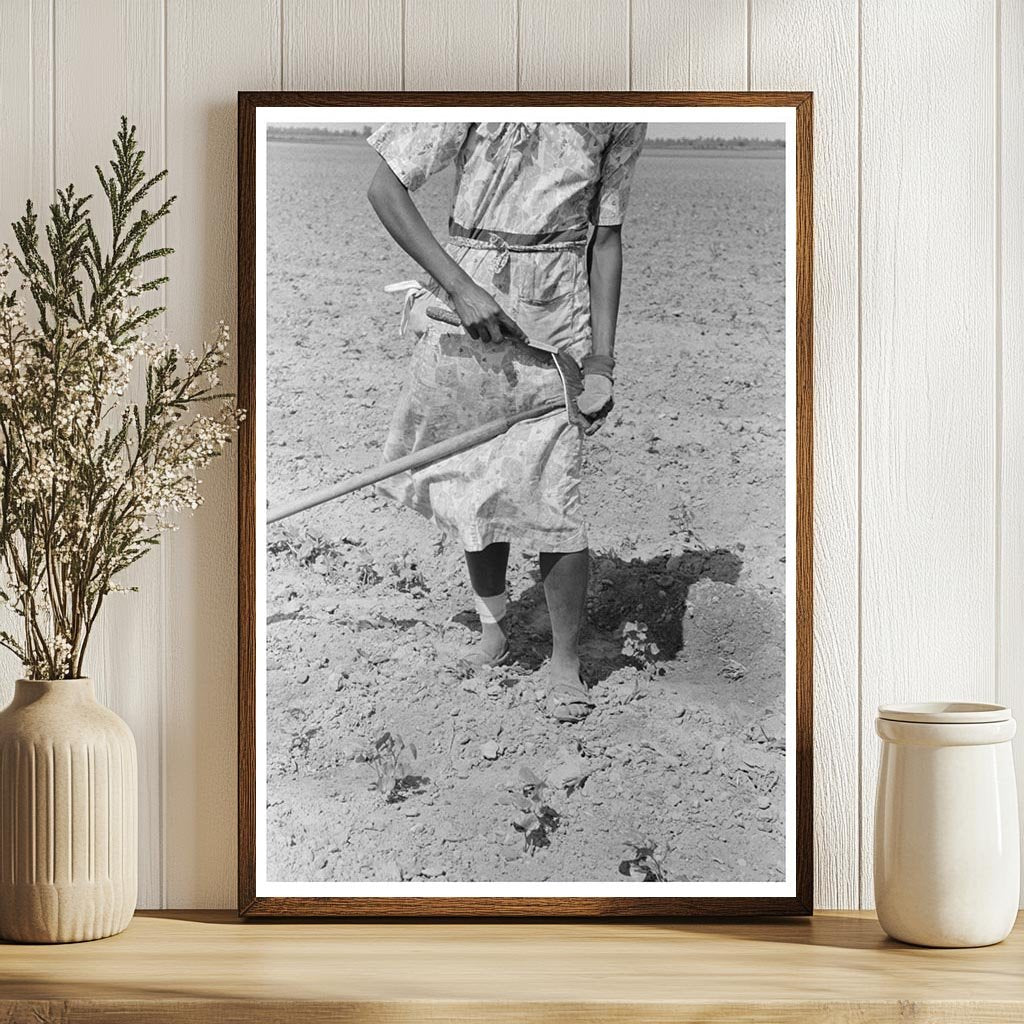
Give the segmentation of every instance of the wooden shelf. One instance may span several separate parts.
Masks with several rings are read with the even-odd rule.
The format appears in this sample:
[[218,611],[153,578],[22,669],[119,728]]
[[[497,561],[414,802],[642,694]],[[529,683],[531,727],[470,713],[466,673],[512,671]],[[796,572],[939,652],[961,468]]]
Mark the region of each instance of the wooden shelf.
[[921,1021],[982,1023],[1024,1021],[1024,921],[1003,945],[971,950],[925,950],[888,941],[870,914],[843,911],[769,922],[605,923],[418,923],[242,922],[231,912],[141,912],[124,934],[98,942],[60,946],[0,945],[0,1022],[82,1024],[104,1021],[239,1024],[243,1022],[438,1022],[632,1022],[826,1022],[830,1024]]

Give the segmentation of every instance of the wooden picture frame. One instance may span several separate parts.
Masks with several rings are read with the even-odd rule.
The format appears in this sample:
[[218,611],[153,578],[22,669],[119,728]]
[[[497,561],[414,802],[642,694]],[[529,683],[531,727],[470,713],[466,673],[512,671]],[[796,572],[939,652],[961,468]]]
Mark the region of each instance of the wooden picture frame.
[[[325,916],[340,917],[550,917],[621,918],[812,914],[813,899],[812,782],[812,527],[812,95],[807,92],[492,92],[468,93],[392,92],[239,92],[238,101],[238,403],[249,412],[240,431],[238,471],[238,908],[245,917]],[[257,242],[257,115],[261,108],[330,108],[351,107],[689,107],[787,108],[796,114],[791,158],[795,164],[795,290],[787,299],[794,310],[796,519],[795,626],[795,728],[785,757],[795,760],[795,819],[788,823],[795,836],[795,874],[787,878],[792,894],[777,896],[680,896],[653,900],[635,895],[635,887],[622,896],[479,897],[473,896],[328,896],[260,895],[257,885],[257,634],[256,539],[257,453]]]

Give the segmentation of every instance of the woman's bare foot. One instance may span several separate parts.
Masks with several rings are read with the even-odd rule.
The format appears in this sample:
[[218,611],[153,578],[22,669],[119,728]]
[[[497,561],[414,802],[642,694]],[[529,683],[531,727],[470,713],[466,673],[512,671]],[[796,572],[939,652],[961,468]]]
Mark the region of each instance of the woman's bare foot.
[[549,677],[551,682],[562,682],[575,683],[581,676],[580,662],[578,656],[572,655],[561,656],[557,653],[553,653],[548,664]]
[[509,659],[509,649],[506,631],[507,619],[504,614],[509,544],[505,542],[495,542],[480,551],[466,551],[465,557],[473,591],[484,604],[493,599],[499,599],[497,608],[488,608],[486,614],[478,607],[481,617],[482,634],[479,643],[467,648],[459,659],[461,664],[470,668],[488,667],[503,664]]
[[504,629],[505,623],[504,619],[496,623],[482,623],[482,633],[479,643],[467,648],[460,657],[460,662],[470,668],[490,667],[504,664],[509,658],[509,643]]
[[553,717],[562,722],[579,722],[587,716],[594,706],[581,679],[578,652],[579,637],[584,617],[589,567],[589,550],[584,549],[574,552],[540,553],[540,566],[552,628],[552,653],[548,668],[548,710]]
[[581,675],[578,659],[553,661],[549,664],[549,681],[547,697],[547,708],[552,717],[561,722],[572,723],[580,722],[588,716],[595,706],[589,695]]

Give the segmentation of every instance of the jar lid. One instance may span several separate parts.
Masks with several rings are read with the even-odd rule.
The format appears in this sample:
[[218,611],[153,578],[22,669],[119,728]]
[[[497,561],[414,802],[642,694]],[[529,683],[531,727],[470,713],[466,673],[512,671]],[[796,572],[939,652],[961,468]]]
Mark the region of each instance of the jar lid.
[[978,724],[1007,721],[1011,718],[1010,709],[1004,705],[985,703],[959,702],[924,702],[917,703],[882,705],[878,709],[878,717],[885,720],[931,724]]

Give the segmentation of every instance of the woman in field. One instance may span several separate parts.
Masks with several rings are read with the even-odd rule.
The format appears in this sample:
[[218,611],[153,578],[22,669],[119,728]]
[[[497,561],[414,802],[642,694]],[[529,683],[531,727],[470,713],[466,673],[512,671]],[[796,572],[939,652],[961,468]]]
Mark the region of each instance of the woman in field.
[[[409,292],[403,321],[417,338],[408,383],[395,414],[383,456],[387,461],[507,413],[537,405],[562,387],[549,355],[523,344],[524,339],[556,347],[580,361],[586,377],[578,407],[593,432],[612,407],[613,354],[621,277],[621,231],[632,173],[645,137],[644,123],[396,123],[383,125],[368,140],[382,157],[367,196],[390,235],[431,277],[425,288]],[[473,666],[499,665],[510,656],[506,617],[506,575],[511,541],[538,552],[553,638],[547,701],[552,715],[560,721],[581,721],[593,707],[580,673],[578,642],[585,609],[590,554],[580,500],[582,431],[559,412],[518,424],[490,442],[421,470],[391,478],[378,489],[428,517],[463,547],[482,629],[481,641],[463,659]],[[456,177],[446,245],[440,245],[409,196],[431,175],[454,162]],[[438,325],[423,318],[425,307],[440,304],[454,308],[465,330]]]

